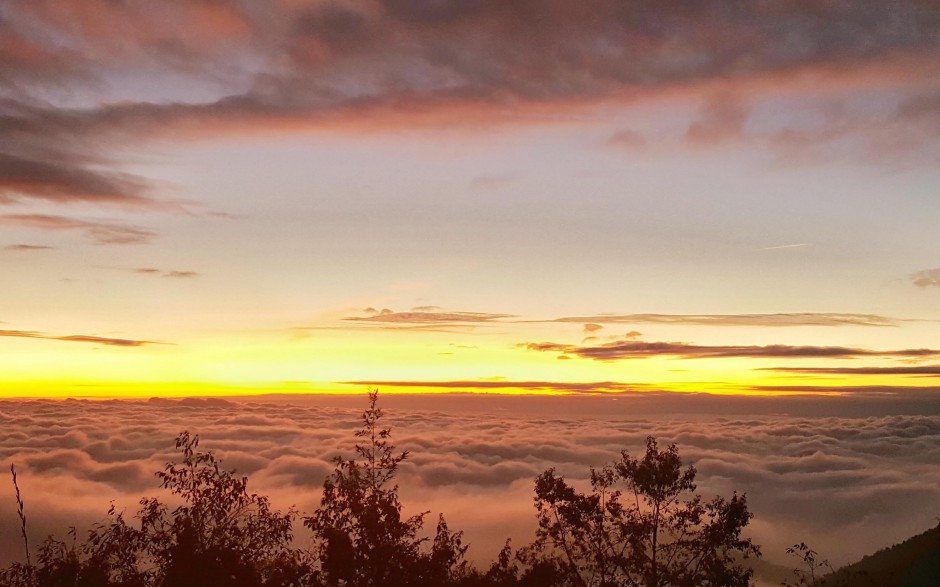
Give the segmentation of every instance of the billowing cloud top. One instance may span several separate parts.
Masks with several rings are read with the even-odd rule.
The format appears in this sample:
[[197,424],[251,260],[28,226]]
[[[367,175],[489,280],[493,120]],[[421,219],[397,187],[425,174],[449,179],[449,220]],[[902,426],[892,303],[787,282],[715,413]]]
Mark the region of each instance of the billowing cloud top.
[[[933,415],[887,416],[870,411],[865,418],[839,416],[779,416],[779,412],[824,413],[835,406],[818,399],[808,406],[803,398],[660,397],[656,396],[544,398],[539,405],[513,398],[453,398],[435,403],[391,395],[382,401],[393,444],[412,455],[398,471],[402,499],[409,511],[443,512],[453,528],[466,530],[473,560],[490,563],[507,536],[519,547],[531,539],[534,526],[533,479],[549,466],[576,483],[587,482],[589,469],[616,459],[620,450],[641,451],[647,434],[656,435],[663,444],[677,443],[684,461],[698,468],[698,491],[705,496],[745,491],[755,518],[748,530],[770,560],[783,562],[785,546],[804,539],[839,564],[914,534],[935,523],[931,514],[940,504],[940,420],[933,402]],[[69,525],[84,527],[104,516],[109,500],[133,513],[140,497],[158,494],[158,480],[152,475],[173,457],[173,438],[184,429],[201,435],[203,449],[216,451],[224,466],[249,476],[249,490],[271,496],[278,508],[294,505],[308,513],[317,505],[321,484],[333,467],[333,456],[352,456],[362,399],[323,397],[245,401],[204,400],[112,401],[0,401],[0,427],[11,432],[0,436],[0,467],[16,464],[29,511],[31,538],[39,542],[47,531],[63,535]],[[0,528],[11,531],[19,527],[13,498],[0,500]],[[0,540],[0,564],[22,555],[18,542]],[[722,416],[683,415],[690,405],[717,404]],[[306,540],[305,528],[297,528],[298,539]]]

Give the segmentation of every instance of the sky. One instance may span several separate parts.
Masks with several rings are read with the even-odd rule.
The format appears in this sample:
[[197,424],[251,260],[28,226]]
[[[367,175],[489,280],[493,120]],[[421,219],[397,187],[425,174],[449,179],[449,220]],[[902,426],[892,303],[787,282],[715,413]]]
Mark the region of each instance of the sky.
[[[413,455],[400,478],[405,506],[444,512],[453,528],[466,530],[473,560],[490,562],[508,535],[520,546],[533,536],[532,479],[550,465],[578,484],[625,448],[636,453],[652,433],[696,465],[702,494],[746,492],[755,517],[748,529],[771,563],[786,565],[785,547],[804,540],[839,565],[934,526],[940,500],[940,7],[935,0],[664,1],[590,0],[6,0],[0,3],[0,402],[0,465],[17,464],[34,539],[102,518],[109,498],[129,508],[155,491],[153,474],[171,457],[174,435],[190,429],[278,505],[312,511],[333,456],[349,455],[366,388],[379,388],[398,445]],[[0,528],[18,527],[13,499],[0,496]],[[18,543],[0,541],[0,564],[16,559]]]
[[555,394],[697,392],[720,394],[865,393],[921,394],[940,377],[940,230],[940,10],[934,1],[683,2],[435,0],[327,1],[195,0],[191,1],[11,0],[0,5],[0,267],[0,394],[7,397],[170,396],[311,392],[448,392]]

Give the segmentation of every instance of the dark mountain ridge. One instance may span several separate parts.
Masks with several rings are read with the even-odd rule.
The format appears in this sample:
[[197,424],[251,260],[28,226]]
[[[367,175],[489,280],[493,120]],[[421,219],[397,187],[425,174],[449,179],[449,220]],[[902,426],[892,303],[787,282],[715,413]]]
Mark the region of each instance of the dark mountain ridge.
[[819,584],[824,587],[940,587],[940,523],[938,526],[895,545],[878,551],[825,577]]

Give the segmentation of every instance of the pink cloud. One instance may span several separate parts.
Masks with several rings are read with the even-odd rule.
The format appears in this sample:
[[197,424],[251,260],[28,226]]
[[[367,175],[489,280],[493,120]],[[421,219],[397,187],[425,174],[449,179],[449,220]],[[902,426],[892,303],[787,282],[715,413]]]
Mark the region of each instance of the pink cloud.
[[96,221],[84,220],[57,215],[39,214],[6,214],[0,216],[0,223],[44,230],[59,231],[68,231],[73,230],[83,232],[86,237],[97,244],[143,244],[148,243],[157,235],[153,231],[140,227],[106,221]]

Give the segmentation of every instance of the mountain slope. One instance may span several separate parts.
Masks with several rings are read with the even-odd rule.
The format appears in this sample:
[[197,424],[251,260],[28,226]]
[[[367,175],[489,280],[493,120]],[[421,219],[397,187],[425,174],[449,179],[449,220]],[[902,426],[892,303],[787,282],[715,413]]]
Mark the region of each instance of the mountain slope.
[[934,528],[894,546],[879,551],[826,577],[821,584],[825,587],[937,587],[940,583],[940,525]]

